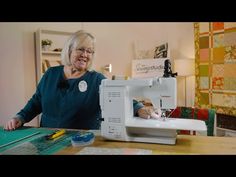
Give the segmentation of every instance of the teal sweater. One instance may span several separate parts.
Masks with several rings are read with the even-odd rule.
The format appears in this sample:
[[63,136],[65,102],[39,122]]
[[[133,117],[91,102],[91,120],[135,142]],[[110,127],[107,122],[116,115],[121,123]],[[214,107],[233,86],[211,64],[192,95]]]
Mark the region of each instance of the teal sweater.
[[[36,116],[41,113],[42,113],[40,125],[42,127],[60,128],[83,129],[100,129],[100,124],[101,112],[99,102],[99,85],[101,84],[101,80],[106,78],[102,74],[94,71],[89,71],[85,73],[82,77],[74,79],[69,79],[65,80],[64,77],[63,66],[50,67],[43,76],[38,85],[35,93],[22,110],[16,114],[25,122],[29,122]],[[134,100],[133,104],[134,108],[134,112],[135,112],[144,105]],[[85,82],[85,87],[79,85],[83,84]]]

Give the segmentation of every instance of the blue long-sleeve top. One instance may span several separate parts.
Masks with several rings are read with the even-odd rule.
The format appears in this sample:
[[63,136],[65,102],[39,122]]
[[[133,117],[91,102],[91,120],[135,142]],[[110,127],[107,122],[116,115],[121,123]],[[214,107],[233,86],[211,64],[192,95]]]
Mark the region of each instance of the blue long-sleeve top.
[[[82,77],[74,79],[65,79],[64,76],[63,66],[56,66],[48,69],[43,76],[38,85],[36,91],[32,97],[21,111],[16,114],[25,122],[29,122],[36,116],[41,113],[42,113],[40,125],[42,127],[60,128],[81,129],[100,129],[100,124],[101,112],[99,102],[99,85],[101,84],[101,80],[106,78],[105,76],[95,71],[87,71]],[[134,109],[134,115],[139,108],[143,107],[142,103],[138,102],[135,99],[133,103]],[[87,83],[87,86],[83,87],[79,87],[80,83]]]

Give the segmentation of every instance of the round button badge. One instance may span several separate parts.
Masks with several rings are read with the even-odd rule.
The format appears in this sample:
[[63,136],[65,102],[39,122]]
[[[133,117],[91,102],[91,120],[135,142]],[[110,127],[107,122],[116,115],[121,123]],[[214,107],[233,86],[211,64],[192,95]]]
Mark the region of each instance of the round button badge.
[[85,92],[87,89],[87,82],[83,80],[79,82],[78,87],[80,92]]

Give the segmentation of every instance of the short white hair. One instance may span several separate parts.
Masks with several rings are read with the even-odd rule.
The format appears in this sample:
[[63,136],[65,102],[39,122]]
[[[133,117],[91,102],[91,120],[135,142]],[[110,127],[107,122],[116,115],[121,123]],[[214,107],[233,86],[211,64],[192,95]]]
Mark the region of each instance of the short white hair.
[[[62,50],[61,56],[62,64],[65,65],[71,65],[70,56],[73,48],[78,46],[79,45],[80,45],[82,37],[83,39],[87,39],[88,37],[92,40],[93,46],[93,51],[95,47],[95,39],[93,35],[83,30],[80,30],[72,34],[66,42],[63,49]],[[93,54],[91,59],[88,61],[87,70],[92,70],[92,66],[94,57],[95,54]]]

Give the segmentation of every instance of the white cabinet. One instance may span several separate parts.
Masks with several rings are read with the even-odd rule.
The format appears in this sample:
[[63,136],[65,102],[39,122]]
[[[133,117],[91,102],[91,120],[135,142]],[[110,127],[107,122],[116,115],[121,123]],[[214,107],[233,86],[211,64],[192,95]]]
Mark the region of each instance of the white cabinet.
[[[49,30],[39,29],[36,33],[36,65],[37,79],[37,83],[39,82],[43,74],[48,68],[49,67],[59,65],[61,64],[61,51],[66,41],[73,32],[57,31],[53,30]],[[42,44],[42,40],[46,40],[47,39],[53,42],[52,43],[51,46],[47,50],[43,49]]]

